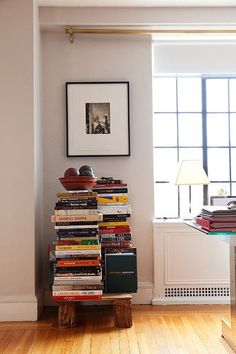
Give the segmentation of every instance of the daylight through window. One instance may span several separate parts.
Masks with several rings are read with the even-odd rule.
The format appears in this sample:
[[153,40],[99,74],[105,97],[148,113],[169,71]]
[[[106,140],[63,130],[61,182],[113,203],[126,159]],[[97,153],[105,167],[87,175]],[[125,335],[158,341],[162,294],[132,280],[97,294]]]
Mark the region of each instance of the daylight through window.
[[154,76],[153,81],[153,89],[154,117],[153,126],[154,160],[155,204],[155,214],[156,218],[169,217],[184,217],[188,210],[188,186],[174,186],[173,178],[178,161],[185,159],[196,159],[200,160],[211,182],[209,185],[202,186],[198,185],[192,186],[192,213],[198,213],[202,205],[208,203],[210,196],[221,194],[236,195],[236,133],[236,77],[218,77],[202,75],[195,76]]

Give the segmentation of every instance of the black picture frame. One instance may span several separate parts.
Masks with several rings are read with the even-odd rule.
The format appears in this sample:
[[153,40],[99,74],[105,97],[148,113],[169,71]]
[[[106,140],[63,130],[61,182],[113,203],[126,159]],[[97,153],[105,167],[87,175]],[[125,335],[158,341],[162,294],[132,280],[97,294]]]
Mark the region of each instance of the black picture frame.
[[130,156],[130,124],[129,91],[129,81],[109,81],[107,82],[66,82],[66,125],[67,147],[67,156],[71,157],[120,156]]

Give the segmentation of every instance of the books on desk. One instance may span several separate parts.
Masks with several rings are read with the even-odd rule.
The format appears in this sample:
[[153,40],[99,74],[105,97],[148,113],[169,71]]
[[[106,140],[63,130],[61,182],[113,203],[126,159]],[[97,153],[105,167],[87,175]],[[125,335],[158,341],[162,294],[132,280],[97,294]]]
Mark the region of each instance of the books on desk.
[[212,231],[215,232],[222,232],[226,231],[230,232],[232,231],[236,231],[236,209],[228,209],[227,207],[219,206],[204,206],[201,211],[200,215],[198,215],[195,219],[196,224],[197,224],[203,229],[210,232]]

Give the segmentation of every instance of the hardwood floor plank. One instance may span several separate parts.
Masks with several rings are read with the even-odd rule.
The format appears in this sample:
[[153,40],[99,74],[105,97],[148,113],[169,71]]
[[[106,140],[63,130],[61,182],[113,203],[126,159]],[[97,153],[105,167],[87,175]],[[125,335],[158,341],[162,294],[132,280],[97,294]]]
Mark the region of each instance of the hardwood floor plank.
[[139,350],[140,354],[151,354],[152,352],[150,351],[146,336],[145,335],[144,333],[139,333],[137,337],[137,343]]
[[174,348],[173,351],[174,349],[176,353],[184,353],[186,352],[184,342],[184,340],[177,329],[176,330],[175,324],[173,320],[173,316],[169,315],[164,315],[163,318],[164,318],[165,326],[165,331],[167,332],[168,336],[168,342],[172,344],[172,348]]
[[[20,331],[21,333],[21,335],[17,342],[18,343],[11,341],[11,343],[14,343],[14,353],[17,354],[27,353],[31,345],[32,336],[35,333],[30,330],[22,330],[24,331]],[[7,347],[5,353],[7,353],[7,350],[10,350],[10,347]],[[1,343],[1,338],[0,341]]]
[[169,354],[170,352],[168,346],[167,342],[166,344],[165,333],[161,325],[161,323],[159,317],[161,316],[156,316],[155,318],[151,317],[150,318],[150,322],[152,330],[152,333],[155,339],[157,346],[157,353]]
[[58,332],[50,352],[50,354],[61,354],[62,352],[63,338],[64,336],[63,331],[65,330],[61,329]]
[[123,328],[119,329],[118,328],[119,336],[119,343],[120,353],[123,354],[131,354],[129,348],[129,342],[128,338],[127,329]]
[[150,346],[150,342],[151,336],[149,335],[150,333],[150,325],[148,316],[144,316],[140,315],[135,318],[135,330],[137,338],[137,342],[139,349],[140,353],[144,354],[148,354],[154,352],[155,352],[156,349],[154,345],[153,347],[153,343],[154,343],[155,346],[155,340],[151,339],[153,340],[152,346],[153,350],[152,352]]
[[72,329],[74,338],[73,344],[71,350],[70,354],[80,354],[82,349],[82,344],[84,336],[84,326],[81,325],[80,328],[78,328]]
[[45,330],[40,330],[38,337],[37,335],[37,340],[33,341],[35,342],[34,348],[33,346],[31,353],[33,354],[37,354],[42,353],[44,352],[44,348],[46,345],[47,339],[49,334],[49,330],[47,329]]
[[3,331],[3,335],[0,339],[0,353],[3,354],[6,348],[11,341],[11,339],[12,333],[9,331]]
[[100,322],[99,324],[100,319],[98,319],[94,321],[93,326],[93,332],[91,342],[91,352],[94,354],[100,354],[101,352],[101,344],[100,327]]
[[19,330],[14,330],[10,333],[10,337],[9,338],[9,333],[7,333],[6,343],[4,351],[2,348],[3,348],[1,345],[1,349],[2,349],[4,354],[13,352],[13,351],[17,345],[17,344],[19,341],[24,332],[25,331]]
[[140,354],[137,338],[136,332],[135,329],[135,325],[131,326],[133,327],[127,329],[128,340],[129,342],[129,347],[130,353],[135,354]]
[[91,345],[93,330],[93,324],[90,319],[90,322],[87,322],[85,326],[84,335],[82,341],[81,350],[81,354],[90,354],[91,352]]
[[110,340],[111,352],[109,353],[114,354],[122,354],[120,350],[120,346],[119,331],[114,325],[113,318],[111,321],[111,326],[109,336],[110,334]]
[[[208,353],[206,345],[204,343],[199,336],[195,330],[195,328],[191,320],[189,322],[189,317],[195,316],[194,315],[182,315],[181,313],[180,317],[181,322],[182,321],[183,326],[187,329],[195,348],[195,352],[197,349],[197,352],[202,354],[206,354]],[[184,341],[184,338],[183,339]]]
[[55,344],[57,340],[58,335],[59,337],[59,328],[58,330],[54,329],[56,330],[50,330],[48,335],[46,344],[44,350],[43,354],[51,354],[55,345]]

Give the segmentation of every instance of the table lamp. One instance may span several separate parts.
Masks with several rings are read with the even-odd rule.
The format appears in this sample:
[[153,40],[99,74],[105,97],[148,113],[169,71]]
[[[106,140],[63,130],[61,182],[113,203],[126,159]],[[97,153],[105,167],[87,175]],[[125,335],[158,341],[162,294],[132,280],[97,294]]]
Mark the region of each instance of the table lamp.
[[188,185],[189,187],[189,214],[191,214],[191,186],[194,185],[202,185],[209,184],[210,182],[199,160],[183,160],[178,163],[177,173],[174,181],[175,185]]

